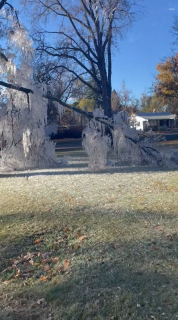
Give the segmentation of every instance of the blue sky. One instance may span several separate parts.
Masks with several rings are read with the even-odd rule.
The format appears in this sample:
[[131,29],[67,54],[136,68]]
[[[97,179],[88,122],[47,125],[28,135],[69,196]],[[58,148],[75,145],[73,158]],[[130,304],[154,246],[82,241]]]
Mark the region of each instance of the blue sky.
[[[171,27],[173,26],[174,16],[176,13],[178,16],[178,1],[176,0],[168,1],[170,0],[145,0],[143,3],[147,11],[136,21],[131,30],[127,33],[127,37],[119,45],[119,52],[115,52],[113,62],[113,68],[112,81],[113,87],[118,91],[121,87],[122,81],[124,80],[127,88],[131,90],[136,97],[139,98],[142,92],[148,91],[151,86],[156,74],[156,64],[160,62],[165,57],[172,54],[172,50],[177,48],[171,43],[175,40],[174,39],[171,33]],[[173,8],[176,10],[168,10]]]
[[[134,24],[131,30],[126,34],[126,38],[123,40],[118,42],[118,50],[115,49],[113,53],[112,87],[118,92],[121,88],[122,82],[124,79],[127,88],[132,91],[135,96],[139,99],[143,92],[147,92],[151,86],[156,74],[156,64],[160,62],[163,58],[173,54],[173,48],[175,53],[176,48],[172,43],[174,39],[171,33],[171,28],[173,24],[175,14],[178,15],[178,0],[143,0],[142,3],[144,7],[144,15],[141,15]],[[20,10],[19,0],[11,0],[12,3]],[[22,20],[26,26],[26,23],[24,17]],[[176,10],[169,10],[174,9]]]

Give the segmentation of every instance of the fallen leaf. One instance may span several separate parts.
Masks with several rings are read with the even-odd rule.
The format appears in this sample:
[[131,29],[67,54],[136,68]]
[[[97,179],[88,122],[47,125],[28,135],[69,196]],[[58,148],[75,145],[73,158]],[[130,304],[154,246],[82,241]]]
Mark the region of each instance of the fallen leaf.
[[50,270],[52,268],[48,265],[47,265],[43,267],[43,270],[46,271]]
[[41,304],[45,302],[45,299],[43,297],[42,299],[38,299],[36,303],[40,305]]
[[14,265],[16,265],[22,261],[24,259],[20,259],[18,260],[14,260],[13,266]]
[[8,285],[10,282],[10,280],[5,280],[7,281],[3,281],[3,284]]
[[40,243],[40,239],[36,239],[35,242],[35,244],[39,244]]
[[163,231],[163,227],[159,226],[155,228],[158,229],[156,230]]
[[70,265],[70,261],[68,260],[64,260],[64,269],[67,270],[68,269]]
[[42,259],[41,263],[44,264],[49,260],[47,259]]
[[43,282],[47,280],[48,278],[48,276],[41,276],[40,279],[40,281],[44,281]]
[[80,236],[78,239],[79,242],[81,243],[85,238],[85,236]]
[[16,273],[15,278],[20,277],[21,273],[20,269],[18,269],[17,271],[17,275]]
[[78,249],[78,245],[76,243],[74,246],[74,250],[77,251]]
[[56,257],[52,259],[53,264],[54,263],[57,263],[59,261],[59,257]]
[[56,241],[58,242],[56,243],[62,243],[64,241],[60,239]]
[[39,263],[34,263],[34,266],[39,266],[41,264]]
[[34,257],[35,254],[33,253],[28,252],[27,255],[24,256],[25,261],[26,260],[29,260]]

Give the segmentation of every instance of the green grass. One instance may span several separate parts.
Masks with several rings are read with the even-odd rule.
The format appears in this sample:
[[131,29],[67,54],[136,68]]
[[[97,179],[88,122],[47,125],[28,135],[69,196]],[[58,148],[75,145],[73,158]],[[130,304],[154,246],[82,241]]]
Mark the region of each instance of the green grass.
[[[47,320],[82,320],[97,319],[116,320],[178,319],[178,185],[178,172],[152,171],[137,170],[133,168],[131,172],[121,171],[117,173],[86,174],[81,171],[80,175],[67,169],[25,173],[31,176],[27,179],[18,173],[0,180],[0,314],[0,320],[38,320],[42,319]],[[62,175],[63,170],[67,175]]]

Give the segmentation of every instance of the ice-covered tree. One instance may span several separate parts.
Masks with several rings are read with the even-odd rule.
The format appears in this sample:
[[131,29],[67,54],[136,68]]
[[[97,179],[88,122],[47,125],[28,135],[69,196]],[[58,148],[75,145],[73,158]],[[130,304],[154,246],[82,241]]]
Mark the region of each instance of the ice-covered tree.
[[125,111],[118,112],[111,120],[105,117],[101,109],[96,109],[94,112],[94,118],[87,124],[86,128],[83,132],[83,147],[89,157],[89,168],[94,171],[106,168],[110,162],[108,159],[108,155],[113,153],[115,162],[135,165],[142,164],[140,165],[158,166],[168,168],[175,168],[178,163],[178,153],[172,152],[165,154],[160,148],[158,143],[164,139],[158,135],[154,135],[152,131],[148,132],[146,136],[143,135],[141,140],[139,134],[134,128],[129,127],[129,114]]
[[58,162],[55,153],[55,145],[45,135],[45,126],[47,122],[47,106],[48,100],[43,98],[46,89],[44,85],[37,85],[33,79],[33,49],[32,42],[29,38],[26,30],[23,25],[19,23],[13,13],[4,7],[0,12],[2,18],[7,19],[6,30],[6,36],[4,40],[5,49],[0,56],[0,66],[1,84],[6,83],[10,87],[3,90],[3,98],[5,103],[1,102],[0,127],[0,143],[1,157],[0,161],[1,169],[15,170],[50,166],[57,165]]
[[[15,170],[53,166],[59,164],[55,155],[55,149],[54,145],[45,135],[45,126],[47,122],[47,104],[49,99],[55,103],[61,102],[59,98],[52,95],[55,93],[46,91],[46,85],[42,83],[36,84],[32,75],[33,69],[33,46],[26,30],[19,22],[13,14],[13,12],[8,11],[3,8],[0,13],[6,22],[6,29],[1,28],[7,41],[4,52],[0,46],[0,73],[1,77],[0,84],[4,88],[1,93],[0,128],[1,169]],[[83,146],[89,157],[89,167],[93,170],[104,169],[107,165],[108,154],[112,147],[118,160],[122,162],[128,161],[132,163],[144,163],[148,164],[173,167],[177,162],[177,154],[167,156],[162,154],[156,144],[157,139],[151,134],[140,141],[139,136],[135,129],[130,128],[128,121],[128,115],[125,111],[120,112],[114,117],[109,118],[105,116],[103,110],[99,109],[95,110],[93,115],[89,114],[62,101],[62,105],[57,104],[56,108],[62,113],[65,107],[72,110],[76,116],[81,114],[86,116],[89,120],[86,128],[83,134]]]

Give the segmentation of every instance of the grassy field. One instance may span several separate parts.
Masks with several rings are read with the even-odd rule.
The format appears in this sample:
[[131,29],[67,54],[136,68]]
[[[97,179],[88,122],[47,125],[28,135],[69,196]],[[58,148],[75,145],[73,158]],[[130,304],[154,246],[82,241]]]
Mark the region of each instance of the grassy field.
[[32,171],[0,175],[0,311],[0,320],[91,320],[144,320],[151,319],[156,320],[163,319],[178,320],[178,171],[164,171],[142,167],[127,167],[113,168],[104,172],[92,173],[87,170],[87,158],[81,157],[82,153],[79,150],[71,160],[68,167],[51,170]]

